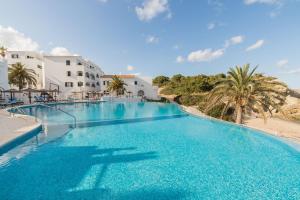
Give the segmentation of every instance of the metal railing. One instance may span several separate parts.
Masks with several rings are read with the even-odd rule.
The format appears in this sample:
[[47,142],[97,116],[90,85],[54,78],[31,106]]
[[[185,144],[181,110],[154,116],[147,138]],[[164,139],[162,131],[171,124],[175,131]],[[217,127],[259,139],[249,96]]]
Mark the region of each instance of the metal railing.
[[[72,118],[73,118],[74,122],[74,125],[76,129],[77,123],[77,118],[73,115],[59,108],[50,106],[43,104],[39,104],[34,108],[37,109],[37,106],[41,106],[49,108],[54,109],[63,113],[66,114]],[[35,110],[35,117],[37,120],[37,113]]]
[[[16,111],[18,111],[16,112],[20,114],[27,115],[24,111],[25,110],[23,110],[18,107],[13,107],[12,109]],[[15,113],[11,112],[14,114],[12,115],[17,114]]]

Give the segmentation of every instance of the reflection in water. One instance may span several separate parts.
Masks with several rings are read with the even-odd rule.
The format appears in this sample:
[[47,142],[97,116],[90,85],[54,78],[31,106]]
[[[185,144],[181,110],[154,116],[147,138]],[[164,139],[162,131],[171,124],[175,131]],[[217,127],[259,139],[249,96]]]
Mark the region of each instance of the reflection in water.
[[[78,121],[89,121],[123,119],[127,119],[148,117],[167,116],[171,115],[182,114],[182,112],[179,107],[173,104],[169,104],[142,102],[138,103],[122,102],[104,102],[100,103],[86,103],[64,104],[60,104],[54,105],[58,108],[70,113],[70,114],[75,115]],[[50,123],[71,123],[72,119],[65,114],[54,109],[49,108],[40,106],[33,107],[23,108],[24,111],[30,115],[34,116],[36,112],[39,119],[43,120],[45,122]]]
[[44,125],[43,127],[43,131],[42,131],[33,137],[21,144],[0,156],[0,167],[4,166],[8,163],[14,161],[12,160],[17,160],[22,158],[34,151],[40,146],[44,144],[48,143],[62,137],[72,130],[72,129],[73,128],[68,125],[61,125],[57,126],[51,125],[53,126]]

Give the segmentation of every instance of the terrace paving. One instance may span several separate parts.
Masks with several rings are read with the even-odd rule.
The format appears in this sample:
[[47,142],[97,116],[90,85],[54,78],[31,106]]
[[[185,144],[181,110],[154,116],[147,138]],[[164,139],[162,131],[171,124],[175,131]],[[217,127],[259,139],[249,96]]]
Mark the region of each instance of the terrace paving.
[[40,126],[40,123],[35,121],[34,117],[22,115],[17,114],[13,115],[8,112],[9,111],[4,110],[0,110],[0,147],[1,147],[17,138],[22,136],[28,132]]

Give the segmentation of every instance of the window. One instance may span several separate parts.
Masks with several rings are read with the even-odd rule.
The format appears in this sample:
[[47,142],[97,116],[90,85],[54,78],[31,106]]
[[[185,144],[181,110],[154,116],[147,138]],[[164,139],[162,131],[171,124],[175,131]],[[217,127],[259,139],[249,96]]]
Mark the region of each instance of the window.
[[107,82],[103,81],[103,85],[105,85],[105,83]]
[[78,87],[82,87],[83,86],[83,82],[78,82]]
[[33,59],[34,57],[27,55],[26,58],[29,59]]
[[92,87],[95,87],[95,85],[96,84],[92,83]]
[[65,87],[73,87],[73,82],[65,82]]
[[85,73],[85,74],[88,79],[90,77],[88,72]]
[[94,74],[90,74],[91,79],[94,80],[95,80],[95,78]]
[[71,71],[67,71],[67,76],[71,76]]
[[99,74],[96,74],[96,77],[99,78]]
[[83,76],[83,72],[82,71],[78,71],[77,74],[77,76]]
[[86,86],[90,86],[90,83],[88,82],[87,81]]
[[82,65],[82,63],[80,62],[78,62],[77,65]]
[[68,67],[71,63],[70,60],[66,60],[66,64]]
[[100,83],[98,82],[95,84],[98,86],[100,86]]
[[18,54],[12,54],[11,57],[12,59],[16,59],[20,57],[19,56]]
[[41,65],[37,65],[37,68],[42,69],[42,66]]
[[134,85],[137,85],[139,83],[136,81],[134,81]]

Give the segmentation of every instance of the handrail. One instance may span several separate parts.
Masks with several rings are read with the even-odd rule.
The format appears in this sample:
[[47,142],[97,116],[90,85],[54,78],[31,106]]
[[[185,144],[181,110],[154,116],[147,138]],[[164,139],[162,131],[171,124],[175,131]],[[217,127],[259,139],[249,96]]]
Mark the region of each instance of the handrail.
[[26,114],[23,110],[18,107],[14,107],[11,109],[15,109],[21,113],[21,114],[26,115]]
[[[57,108],[43,104],[39,104],[37,105],[42,106],[53,109],[60,111],[68,115],[73,118],[75,127],[76,129],[77,122],[77,118],[73,115],[59,108]],[[36,112],[35,115],[37,117],[36,115],[38,114]]]

